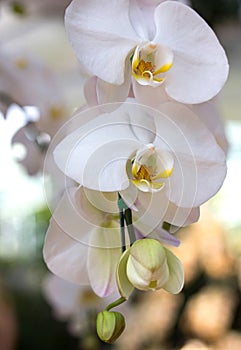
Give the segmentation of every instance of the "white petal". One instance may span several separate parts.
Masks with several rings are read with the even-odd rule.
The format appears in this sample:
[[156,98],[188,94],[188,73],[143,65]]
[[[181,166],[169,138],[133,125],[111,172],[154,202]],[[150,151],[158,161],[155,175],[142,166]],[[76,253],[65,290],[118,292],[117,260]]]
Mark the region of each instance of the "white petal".
[[166,151],[161,150],[157,149],[156,151],[157,157],[157,175],[152,177],[153,180],[167,178],[171,176],[173,169],[174,164],[174,160],[172,154]]
[[[93,233],[91,239],[91,243],[93,246],[93,248],[89,249],[87,264],[88,268],[88,272],[91,285],[96,294],[102,297],[107,296],[117,291],[117,287],[116,276],[117,265],[121,256],[121,246],[119,230],[117,229],[108,229],[100,228]],[[110,248],[103,248],[108,247]]]
[[99,105],[116,102],[124,102],[129,94],[131,79],[130,66],[127,65],[126,70],[129,70],[125,73],[126,78],[123,84],[119,85],[116,85],[108,83],[103,80],[93,76],[86,81],[84,88],[84,92],[86,100],[89,106],[94,106]]
[[156,193],[144,193],[139,190],[137,199],[135,205],[138,211],[133,214],[133,223],[136,228],[141,232],[143,236],[147,237],[150,234],[156,229],[162,226],[163,219],[169,204],[169,200],[168,199],[163,191]]
[[166,102],[169,100],[169,96],[167,95],[163,84],[161,86],[154,88],[151,86],[144,86],[140,84],[134,79],[133,80],[133,89],[134,95],[137,100],[142,103],[153,107],[157,107],[162,103]]
[[[222,150],[216,145],[209,144],[210,154],[204,154],[201,156],[197,156],[193,159],[180,156],[179,159],[181,166],[180,168],[178,164],[174,165],[175,170],[170,178],[170,182],[167,195],[171,201],[173,201],[176,205],[186,207],[195,207],[199,206],[215,195],[223,184],[226,174],[227,169],[225,160],[225,156]],[[210,156],[211,152],[214,156],[212,160]]]
[[[165,196],[165,192],[161,191],[157,193],[143,193],[139,191],[138,194],[138,198],[136,204],[137,207],[140,213],[143,211],[143,214],[147,212],[150,212],[154,217],[158,217],[159,219],[159,224],[164,216],[169,203],[169,199]],[[144,219],[143,215],[141,219]]]
[[84,189],[80,187],[81,188],[69,188],[64,194],[57,207],[53,213],[53,217],[61,229],[67,234],[73,238],[84,244],[88,245],[90,232],[97,226],[98,227],[104,219],[104,213],[96,208],[89,202],[84,193]]
[[219,92],[223,86],[227,78],[229,68],[226,56],[224,51],[213,31],[201,17],[193,10],[189,7],[177,2],[165,1],[156,8],[155,15],[155,20],[157,28],[157,32],[153,42],[168,46],[174,53],[174,63],[167,75],[166,84],[166,92],[173,98],[184,103],[200,103],[209,100]]
[[[134,225],[135,229],[135,233],[136,239],[148,238],[152,238],[162,243],[173,246],[177,246],[176,247],[180,245],[180,240],[179,240],[171,233],[175,233],[175,231],[172,232],[170,228],[170,233],[166,230],[162,228],[163,222],[160,223],[159,226],[155,227],[153,231],[151,231],[148,235],[145,233],[150,231],[150,229],[145,229],[148,227],[139,220],[138,225]],[[137,226],[138,227],[140,228],[138,230]]]
[[97,95],[96,86],[98,78],[96,76],[92,76],[88,79],[87,79],[84,85],[84,95],[88,106],[94,106],[98,105],[98,99]]
[[201,120],[213,134],[214,135],[217,142],[222,149],[227,155],[229,145],[228,142],[225,132],[224,123],[221,117],[219,109],[217,103],[216,104],[214,100],[210,101],[200,104],[191,105],[190,108],[199,116]]
[[137,0],[130,0],[130,20],[132,24],[132,25],[139,37],[146,41],[146,40],[150,40],[154,37],[155,29],[154,16],[154,12],[155,6],[161,1],[153,1],[147,0],[149,1]]
[[[130,125],[130,115],[133,113],[140,114],[140,110],[132,103],[123,105],[112,113],[99,115],[97,118],[85,124],[81,121],[88,115],[88,111],[79,114],[77,118],[80,122],[81,127],[76,130],[65,138],[56,148],[54,152],[55,161],[59,167],[65,174],[86,187],[100,191],[118,191],[127,188],[129,181],[126,174],[126,161],[140,145],[140,141],[138,141],[135,134]],[[144,111],[139,117],[139,122],[141,128],[142,122],[146,117],[146,112]],[[93,114],[92,109],[89,114]]]
[[119,291],[122,297],[123,297],[126,299],[128,299],[131,294],[132,293],[134,288],[132,284],[130,282],[127,276],[126,269],[127,263],[130,253],[130,249],[128,249],[122,254],[121,258],[117,267],[117,282]]
[[157,240],[161,242],[162,243],[177,247],[179,246],[181,242],[175,236],[164,229],[160,227],[157,227],[152,233],[148,235],[148,238],[152,238]]
[[[190,110],[191,109],[182,104],[177,102],[168,102],[160,104],[158,110],[153,110],[153,115],[155,119],[156,129],[156,138],[154,142],[156,148],[163,149],[168,149],[175,154],[178,152],[183,154],[202,153],[206,142],[200,142],[199,138],[204,137],[213,139],[212,135],[206,128],[195,113]],[[192,151],[195,146],[195,152]]]
[[[90,155],[88,159],[84,165],[83,174],[82,180],[83,186],[97,191],[108,192],[120,191],[126,189],[129,185],[129,180],[126,173],[126,162],[130,157],[133,152],[139,145],[136,141],[126,139],[122,141],[115,140],[99,147]],[[110,128],[107,132],[108,133],[112,132],[114,128]]]
[[182,264],[180,260],[170,251],[164,247],[163,248],[165,249],[169,271],[169,278],[168,280],[163,287],[164,289],[173,294],[176,294],[180,292],[183,287],[184,283],[184,272]]
[[[151,271],[144,267],[141,263],[134,259],[130,257],[129,258],[127,262],[127,268],[126,266],[127,272],[127,276],[131,283],[132,284],[137,288],[145,291],[149,290],[149,286],[151,275]],[[137,271],[138,268],[138,273]]]
[[98,79],[97,80],[96,90],[98,102],[100,104],[110,103],[117,102],[124,102],[126,99],[129,93],[131,81],[131,72],[130,65],[126,65],[125,80],[121,85],[116,85],[105,82],[104,80]]
[[118,193],[116,192],[103,192],[95,191],[85,188],[83,190],[87,199],[91,203],[93,207],[97,208],[102,211],[106,213],[119,214],[118,201]]
[[124,74],[127,57],[136,45],[139,39],[130,22],[129,17],[129,1],[125,0],[114,0],[106,4],[106,0],[93,1],[95,0],[73,0],[66,11],[65,20],[65,25],[69,39],[80,61],[92,74],[97,76],[103,80],[110,83],[119,85],[124,82]]
[[126,105],[127,111],[129,115],[130,119],[130,126],[133,133],[140,142],[146,144],[152,143],[155,138],[156,128],[154,119],[152,116],[152,111],[151,109],[146,107],[147,106],[137,104],[136,100],[134,99],[128,99],[128,103],[133,103],[132,109],[130,105]]
[[[199,218],[200,214],[200,209],[199,207],[195,208],[185,208],[176,206],[174,203],[170,202],[167,210],[165,216],[164,220],[169,223],[175,226],[182,227],[197,222]],[[170,231],[173,232],[173,231],[174,230]]]
[[157,115],[156,120],[157,137],[155,143],[160,148],[169,146],[175,159],[174,168],[173,172],[166,185],[166,190],[168,190],[168,198],[178,206],[187,207],[197,207],[216,193],[221,186],[226,175],[226,167],[225,156],[223,152],[217,144],[212,134],[203,124],[197,116],[182,104],[174,103],[169,103],[161,105],[160,109],[164,114]]
[[142,6],[146,5],[144,6],[150,6],[155,8],[157,6],[162,2],[167,0],[139,0],[140,5]]
[[54,219],[51,219],[49,227],[46,235],[43,252],[45,262],[50,270],[54,273],[62,278],[77,284],[89,284],[86,265],[87,253],[87,247],[73,239],[62,230],[57,224]]

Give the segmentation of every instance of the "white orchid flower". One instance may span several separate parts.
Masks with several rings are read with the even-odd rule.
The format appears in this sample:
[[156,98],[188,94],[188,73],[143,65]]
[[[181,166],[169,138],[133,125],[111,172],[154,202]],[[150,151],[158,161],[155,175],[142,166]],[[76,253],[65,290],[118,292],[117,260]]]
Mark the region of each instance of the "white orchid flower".
[[88,103],[101,103],[124,101],[128,95],[132,81],[134,96],[142,103],[142,90],[145,89],[145,94],[151,98],[153,90],[161,103],[165,92],[173,99],[183,103],[194,104],[209,100],[219,92],[226,81],[229,67],[225,53],[213,31],[197,13],[189,7],[179,2],[173,1],[150,1],[124,0],[116,0],[109,2],[107,7],[105,0],[73,0],[66,11],[65,20],[66,29],[72,46],[81,64],[92,77],[86,86],[85,91]]
[[[115,278],[115,274],[116,268],[122,253],[122,243],[120,234],[119,211],[117,203],[117,193],[102,193],[88,190],[82,187],[70,187],[59,202],[57,207],[53,213],[46,237],[44,248],[44,258],[50,270],[57,275],[71,282],[84,285],[90,285],[96,294],[102,297],[112,294],[117,290]],[[159,228],[148,236],[157,238],[163,242],[178,246],[180,242],[169,233]],[[141,228],[149,227],[146,218],[141,218],[137,226]],[[129,240],[126,236],[126,244],[128,245]]]
[[136,227],[141,223],[140,231],[150,233],[163,220],[178,226],[198,220],[198,207],[215,194],[223,183],[226,173],[225,154],[217,144],[212,134],[192,111],[179,103],[164,103],[159,111],[131,103],[125,103],[113,112],[100,114],[96,119],[91,115],[88,122],[88,111],[76,115],[75,122],[76,130],[71,133],[58,144],[54,151],[54,157],[57,164],[64,174],[83,186],[96,191],[109,192],[120,192],[125,203],[132,209]]
[[46,236],[43,253],[47,265],[52,272],[60,277],[74,283],[82,285],[90,285],[94,292],[102,298],[116,292],[115,272],[117,264],[121,255],[121,246],[120,229],[118,219],[114,215],[103,212],[92,206],[84,193],[83,188],[70,188],[64,195],[53,214]]

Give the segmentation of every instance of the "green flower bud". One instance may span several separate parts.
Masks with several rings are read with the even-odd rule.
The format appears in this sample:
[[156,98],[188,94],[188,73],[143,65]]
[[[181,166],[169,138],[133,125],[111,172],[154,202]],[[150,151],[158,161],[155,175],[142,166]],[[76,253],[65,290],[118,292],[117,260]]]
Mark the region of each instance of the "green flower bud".
[[[184,280],[184,273],[182,265],[178,258],[170,251],[167,248],[163,247],[159,241],[154,239],[143,239],[135,242],[129,250],[127,259],[125,259],[126,263],[126,276],[132,285],[136,288],[144,291],[161,289],[162,288],[174,294],[179,293],[183,286]],[[126,287],[126,283],[118,284],[122,286]],[[121,281],[125,281],[123,277]]]
[[117,312],[111,312],[105,310],[99,313],[98,313],[96,322],[97,332],[98,335],[101,340],[107,343],[113,343],[121,334],[124,330],[125,326],[125,321],[124,317],[121,313]]
[[134,242],[132,246],[123,253],[120,259],[117,269],[117,283],[119,291],[123,298],[128,299],[133,290],[133,287],[144,291],[157,290],[162,288],[171,293],[176,294],[180,292],[184,283],[184,270],[181,262],[173,253],[163,246],[158,240],[146,238]]
[[162,288],[168,280],[169,276],[169,270],[166,257],[166,253],[164,248],[159,241],[152,239],[143,239],[135,242],[130,249],[130,254],[129,258],[127,262],[127,274],[128,278],[133,285],[137,288],[145,291],[150,290],[154,290]]

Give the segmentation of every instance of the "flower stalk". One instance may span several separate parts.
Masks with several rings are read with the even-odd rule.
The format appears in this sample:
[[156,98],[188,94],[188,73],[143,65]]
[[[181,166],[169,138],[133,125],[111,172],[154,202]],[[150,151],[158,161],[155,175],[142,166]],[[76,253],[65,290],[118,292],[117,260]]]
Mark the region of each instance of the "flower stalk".
[[125,204],[122,199],[119,193],[118,196],[118,205],[119,209],[120,227],[121,240],[122,246],[122,253],[126,250],[125,233],[125,223],[124,210]]
[[124,216],[127,227],[128,232],[130,240],[130,243],[133,244],[136,239],[134,231],[134,228],[132,222],[132,212],[130,208],[129,208],[125,210]]
[[127,300],[123,297],[120,297],[120,298],[108,305],[105,309],[107,311],[111,310],[111,309],[120,305],[126,301]]

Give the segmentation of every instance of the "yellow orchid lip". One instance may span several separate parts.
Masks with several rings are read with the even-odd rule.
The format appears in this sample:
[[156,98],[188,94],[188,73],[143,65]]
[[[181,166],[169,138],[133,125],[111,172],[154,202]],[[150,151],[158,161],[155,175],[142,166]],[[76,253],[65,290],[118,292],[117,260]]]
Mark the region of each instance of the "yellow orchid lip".
[[142,179],[140,180],[131,180],[131,181],[140,191],[145,192],[158,192],[165,187],[165,183],[151,182],[146,181],[148,180]]
[[144,85],[149,85],[155,87],[161,85],[164,81],[166,77],[162,75],[169,71],[173,64],[173,53],[169,48],[160,46],[152,42],[148,42],[143,44],[136,47],[132,60],[132,75],[139,84]]
[[174,169],[172,166],[171,168],[167,169],[165,169],[162,171],[157,175],[153,177],[152,176],[152,180],[155,180],[161,178],[166,178],[170,177]]
[[144,192],[156,192],[161,190],[165,185],[165,181],[156,181],[161,179],[165,179],[171,176],[174,168],[174,161],[172,156],[169,152],[156,150],[153,144],[149,144],[138,150],[132,162],[132,175],[134,179],[131,179],[131,182],[140,190]]

